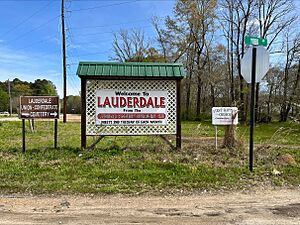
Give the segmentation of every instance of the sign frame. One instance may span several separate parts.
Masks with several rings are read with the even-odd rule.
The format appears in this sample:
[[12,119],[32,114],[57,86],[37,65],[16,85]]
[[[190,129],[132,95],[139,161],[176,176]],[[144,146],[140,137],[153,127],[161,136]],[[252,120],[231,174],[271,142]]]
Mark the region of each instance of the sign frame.
[[[177,119],[178,110],[177,110],[179,94],[176,90],[178,89],[178,81],[174,80],[136,79],[124,80],[126,79],[114,79],[110,80],[106,79],[86,79],[86,90],[85,92],[87,100],[85,104],[86,118],[86,135],[89,136],[130,136],[153,135],[176,135],[177,131],[178,117]],[[166,97],[165,101],[166,107],[166,124],[158,124],[153,123],[146,126],[133,124],[123,124],[119,126],[116,126],[112,124],[97,125],[96,122],[97,92],[99,90],[107,90],[105,89],[118,90],[126,90],[128,92],[132,92],[136,90],[149,93],[159,91],[165,91]]]
[[236,107],[213,107],[212,110],[212,124],[215,125],[237,125],[238,123],[238,108]]
[[97,89],[96,92],[96,121],[95,125],[102,126],[100,125],[115,126],[133,126],[131,125],[140,126],[167,125],[168,105],[168,91],[166,90],[161,91],[155,90],[149,90],[145,91],[139,90],[131,90]]
[[[81,149],[92,149],[104,136],[144,136],[153,135],[160,138],[174,150],[181,150],[181,120],[180,113],[181,109],[180,102],[180,81],[186,76],[186,72],[182,63],[168,63],[146,62],[79,62],[77,73],[81,80],[81,104],[82,108],[81,112]],[[96,126],[95,123],[95,92],[95,85],[101,88],[105,83],[108,85],[119,81],[121,86],[120,90],[142,90],[148,86],[150,90],[160,90],[168,87],[168,98],[173,99],[168,106],[173,113],[171,117],[167,116],[168,121],[168,125],[138,126],[124,126],[121,130],[116,126]],[[98,139],[91,145],[87,147],[87,136],[98,136]],[[176,147],[169,141],[169,137],[163,135],[175,135]],[[98,132],[89,132],[91,127]],[[157,127],[161,128],[162,132],[156,132]],[[156,85],[152,84],[156,81]]]
[[[22,121],[22,153],[26,153],[26,119],[30,120],[39,119],[54,120],[54,148],[57,149],[58,124],[59,114],[59,109],[60,109],[59,105],[60,101],[59,96],[20,96],[20,100],[19,117]],[[27,100],[27,104],[23,104],[26,103]],[[22,107],[25,106],[26,105],[26,107]]]
[[20,104],[19,119],[59,119],[59,96],[20,96]]

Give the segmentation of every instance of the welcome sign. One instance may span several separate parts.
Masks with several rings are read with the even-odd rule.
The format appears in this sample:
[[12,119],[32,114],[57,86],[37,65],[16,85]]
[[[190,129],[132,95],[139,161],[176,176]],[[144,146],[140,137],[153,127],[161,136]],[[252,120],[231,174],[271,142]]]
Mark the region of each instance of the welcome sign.
[[115,126],[121,126],[140,125],[144,126],[159,125],[167,125],[167,120],[168,92],[163,90],[163,91],[152,90],[142,91],[133,91],[104,89],[102,90],[96,90],[96,125]]
[[[159,137],[174,149],[180,150],[181,146],[181,129],[180,110],[181,112],[180,95],[181,81],[186,73],[182,64],[129,62],[124,63],[114,62],[80,62],[77,70],[77,74],[81,80],[81,100],[82,104],[81,125],[81,147],[86,149],[88,136],[100,136],[89,148],[93,148],[104,136],[131,136],[154,135]],[[176,148],[169,142],[169,138],[163,135],[175,135],[176,143]]]

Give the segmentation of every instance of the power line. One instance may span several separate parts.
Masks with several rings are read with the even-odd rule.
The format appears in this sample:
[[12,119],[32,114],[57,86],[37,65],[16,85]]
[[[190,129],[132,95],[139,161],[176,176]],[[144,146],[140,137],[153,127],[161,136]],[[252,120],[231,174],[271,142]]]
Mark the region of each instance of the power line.
[[[75,77],[71,76],[67,76],[71,79],[68,80],[70,81],[69,84],[72,88],[74,91],[79,93],[80,91],[77,85],[76,84]],[[68,74],[73,74],[74,72],[73,68],[69,67],[68,68],[68,72],[69,70]]]
[[[80,92],[80,90],[78,86],[77,84],[76,86],[76,82],[78,82],[74,80],[79,77],[75,76],[67,76],[71,79],[68,79],[72,82],[69,83],[73,90],[78,93]],[[74,72],[74,70],[70,68],[68,68],[69,72],[69,74],[73,74]]]
[[18,40],[29,34],[38,29],[42,27],[44,27],[44,25],[48,24],[54,20],[60,17],[60,15],[59,15],[55,17],[54,17],[42,24],[37,27],[34,28],[29,31],[24,33],[21,35],[20,35],[14,39],[9,42],[8,43]]
[[[112,34],[119,31],[121,29],[117,29],[115,30],[107,31],[103,32],[91,33],[82,33],[76,34],[76,37],[80,37],[93,36],[105,34]],[[137,27],[125,28],[129,30],[132,29],[142,29],[153,28],[153,26],[152,25],[148,25],[146,26],[141,26]]]
[[36,45],[40,44],[52,39],[53,38],[57,37],[57,34],[53,35],[49,37],[36,42],[32,42],[32,43],[21,48],[15,49],[18,50],[23,50]]
[[[93,7],[85,8],[77,9],[73,9],[72,12],[77,12],[81,11],[92,10],[102,8],[114,6],[122,5],[130,3],[133,3],[138,1],[140,0],[131,0],[133,1],[129,1],[118,3],[117,3],[106,5],[97,6]],[[69,12],[68,10],[67,12]]]
[[[74,50],[76,53],[76,57],[73,56],[73,58],[77,58],[78,62],[79,60],[80,62],[79,57],[86,56],[95,55],[102,54],[106,54],[112,52],[110,51],[98,52],[83,54],[78,54],[77,50],[75,48]],[[66,18],[66,23],[68,27],[67,32],[68,33],[70,38],[70,42],[74,44],[75,45],[77,44],[74,41],[74,36],[71,31],[72,30],[69,19],[70,18]]]
[[81,56],[81,57],[84,56],[96,55],[99,54],[100,55],[109,53],[112,51],[106,51],[102,52],[97,52],[85,54],[76,55],[78,56],[76,57]]
[[94,28],[100,28],[113,26],[124,25],[129,24],[142,22],[149,21],[149,19],[138,19],[140,20],[127,21],[129,22],[121,23],[110,24],[95,26],[90,26],[73,28],[73,30],[89,29]]
[[53,2],[54,1],[49,1],[51,2],[47,2],[49,3],[45,5],[36,11],[28,17],[24,19],[19,23],[13,27],[12,28],[1,35],[2,38],[14,30],[18,27],[20,26],[29,20],[36,15],[45,8],[52,4]]

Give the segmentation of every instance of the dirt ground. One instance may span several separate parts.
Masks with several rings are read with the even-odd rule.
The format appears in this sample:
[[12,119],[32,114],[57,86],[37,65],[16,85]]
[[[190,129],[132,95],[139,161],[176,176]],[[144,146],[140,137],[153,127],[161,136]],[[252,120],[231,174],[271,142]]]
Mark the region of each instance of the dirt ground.
[[155,224],[172,225],[203,225],[230,224],[253,225],[300,225],[300,189],[291,189],[269,190],[259,190],[248,192],[218,193],[213,194],[205,192],[201,194],[184,196],[155,196],[149,195],[135,196],[113,195],[102,196],[92,195],[72,195],[34,196],[12,195],[4,195],[0,196],[0,225],[8,225],[67,224],[71,225],[104,224],[114,224],[123,225],[136,224],[151,225]]

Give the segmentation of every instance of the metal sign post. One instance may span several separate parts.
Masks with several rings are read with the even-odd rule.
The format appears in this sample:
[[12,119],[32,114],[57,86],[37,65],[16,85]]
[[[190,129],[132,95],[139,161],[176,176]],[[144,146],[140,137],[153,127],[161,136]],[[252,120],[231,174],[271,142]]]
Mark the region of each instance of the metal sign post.
[[267,50],[262,46],[267,46],[267,40],[262,38],[250,37],[252,36],[246,36],[245,40],[245,44],[252,45],[252,48],[249,48],[244,56],[241,61],[241,71],[242,75],[247,82],[247,83],[251,83],[251,91],[250,114],[250,132],[249,155],[249,170],[253,172],[253,164],[254,158],[253,154],[254,142],[254,136],[255,114],[255,87],[256,83],[261,81],[264,76],[265,76],[269,69],[269,54]]
[[250,116],[250,135],[249,154],[249,170],[252,171],[253,171],[253,158],[254,158],[253,154],[254,138],[254,129],[255,117],[254,119],[255,111],[255,94],[256,76],[256,50],[255,46],[252,50],[252,67],[251,86],[251,102],[250,111],[251,109]]
[[215,147],[217,150],[218,146],[218,139],[217,141],[218,135],[218,129],[216,125],[215,128]]

